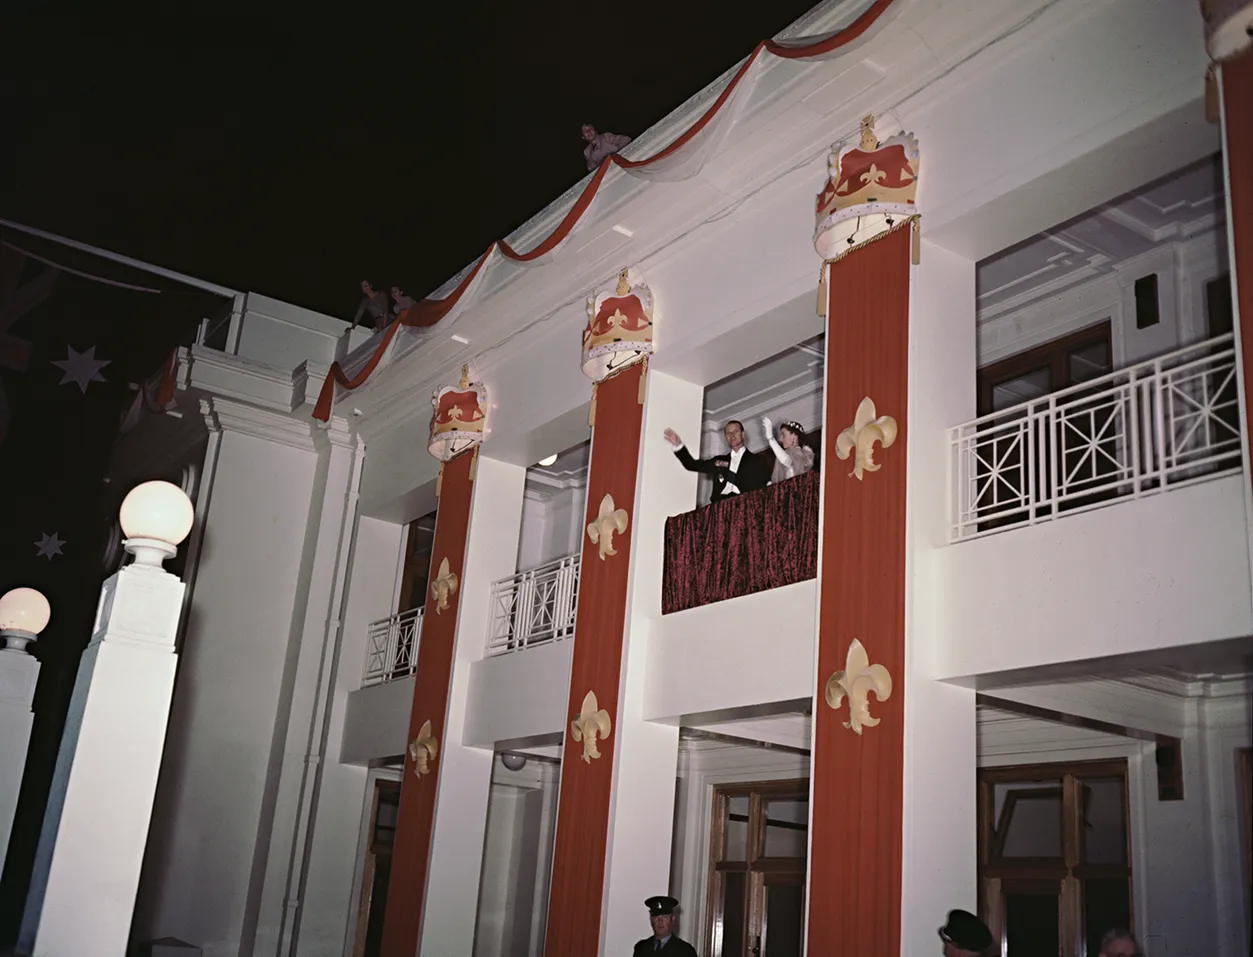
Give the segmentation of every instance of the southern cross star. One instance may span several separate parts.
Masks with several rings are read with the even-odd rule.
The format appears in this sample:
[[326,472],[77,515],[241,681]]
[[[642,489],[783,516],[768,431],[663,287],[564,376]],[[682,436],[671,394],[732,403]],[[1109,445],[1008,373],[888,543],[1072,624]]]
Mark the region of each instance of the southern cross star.
[[64,371],[60,385],[71,383],[78,385],[82,393],[86,393],[90,382],[106,382],[100,370],[112,360],[99,360],[95,358],[95,345],[80,354],[71,346],[67,346],[67,360],[55,360],[51,363]]
[[33,543],[37,551],[37,557],[43,557],[51,561],[53,557],[62,554],[61,548],[66,542],[60,539],[58,533],[53,532],[50,536],[48,533],[43,533],[40,541]]

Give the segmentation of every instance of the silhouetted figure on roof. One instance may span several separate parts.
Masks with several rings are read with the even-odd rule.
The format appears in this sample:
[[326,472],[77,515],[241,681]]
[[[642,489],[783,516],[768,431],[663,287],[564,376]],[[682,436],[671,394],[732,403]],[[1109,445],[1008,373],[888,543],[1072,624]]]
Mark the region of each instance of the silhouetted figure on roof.
[[380,291],[375,290],[369,280],[362,280],[360,286],[363,298],[353,319],[352,328],[356,328],[367,313],[372,317],[371,327],[379,331],[387,325],[391,315],[387,295]]
[[631,137],[610,133],[598,133],[593,125],[586,124],[581,127],[582,136],[588,145],[584,148],[584,154],[589,172],[596,170],[607,156],[618,152],[631,142]]

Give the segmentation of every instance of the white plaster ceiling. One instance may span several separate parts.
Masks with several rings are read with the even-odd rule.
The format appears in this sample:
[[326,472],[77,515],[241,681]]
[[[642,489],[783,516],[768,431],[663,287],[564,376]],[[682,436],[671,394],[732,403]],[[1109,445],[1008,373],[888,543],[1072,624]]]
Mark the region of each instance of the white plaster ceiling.
[[978,263],[976,280],[979,321],[983,321],[1010,312],[1117,269],[1119,265],[1162,244],[1188,238],[1214,229],[1224,219],[1224,201],[1220,161],[1217,156],[1186,167],[1174,174],[1034,236]]

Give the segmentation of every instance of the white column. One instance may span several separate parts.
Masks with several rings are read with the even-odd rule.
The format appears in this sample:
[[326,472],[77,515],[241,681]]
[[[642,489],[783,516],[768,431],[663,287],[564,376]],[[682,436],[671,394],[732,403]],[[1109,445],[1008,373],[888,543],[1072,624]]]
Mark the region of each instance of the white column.
[[[668,516],[691,510],[695,504],[696,476],[680,467],[662,433],[670,426],[694,446],[700,439],[703,388],[653,370],[648,374],[636,498],[631,518],[635,524],[620,694],[621,705],[618,726],[614,728],[615,781],[610,810],[610,824],[602,923],[602,954],[629,953],[633,943],[648,934],[645,898],[669,892],[679,728],[644,720],[643,709],[649,636],[652,623],[660,618],[665,521]],[[689,925],[684,940],[694,929]]]
[[23,650],[3,649],[0,653],[0,870],[2,868],[23,776],[33,718],[32,706],[40,666],[37,659]]
[[975,263],[926,242],[925,217],[920,265],[914,272],[910,301],[910,331],[907,523],[907,574],[904,793],[901,953],[940,952],[937,931],[949,910],[959,907],[976,913],[976,753],[975,692],[935,681],[945,636],[936,626],[939,603],[946,599],[931,587],[933,555],[947,544],[948,467],[947,428],[975,417]]
[[425,954],[470,954],[474,935],[494,751],[463,745],[471,665],[484,656],[492,581],[514,574],[522,512],[526,468],[480,456],[476,467],[457,626],[445,736],[438,757],[440,768],[424,913],[419,952]]
[[19,940],[18,951],[38,957],[116,957],[126,951],[162,753],[176,667],[174,646],[184,588],[182,581],[157,566],[130,564],[104,582],[93,636],[81,659],[46,810]]

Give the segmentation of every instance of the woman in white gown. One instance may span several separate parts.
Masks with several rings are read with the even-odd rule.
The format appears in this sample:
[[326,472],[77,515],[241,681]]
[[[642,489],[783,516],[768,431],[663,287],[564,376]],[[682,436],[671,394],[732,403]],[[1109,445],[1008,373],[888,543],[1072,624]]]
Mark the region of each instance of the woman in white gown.
[[764,416],[761,421],[771,449],[776,459],[772,473],[771,484],[777,484],[788,479],[804,474],[813,468],[814,460],[814,450],[803,444],[804,430],[796,421],[788,421],[780,426],[778,440],[774,436],[774,428],[770,418]]

